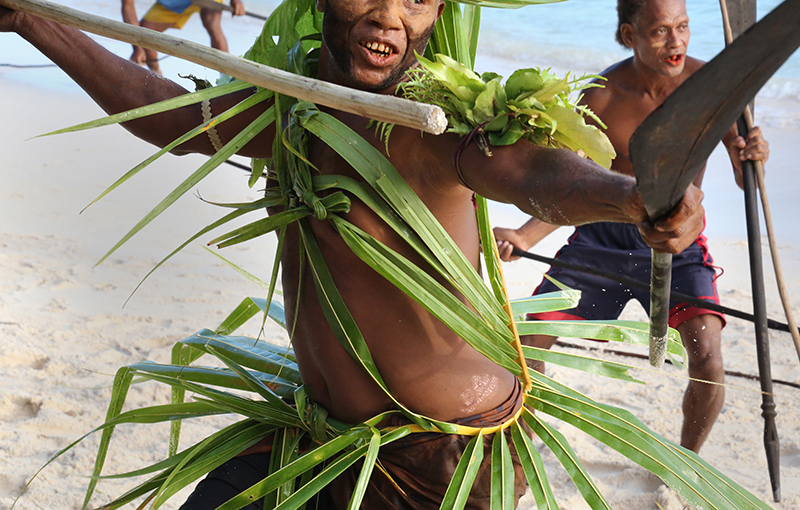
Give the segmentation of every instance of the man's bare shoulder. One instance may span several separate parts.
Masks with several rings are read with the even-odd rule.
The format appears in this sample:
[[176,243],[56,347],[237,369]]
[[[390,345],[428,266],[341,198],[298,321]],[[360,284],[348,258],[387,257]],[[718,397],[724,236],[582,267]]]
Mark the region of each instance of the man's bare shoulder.
[[583,98],[581,103],[587,105],[596,112],[602,110],[611,103],[619,100],[625,96],[629,95],[633,81],[633,58],[631,58],[618,62],[604,70],[600,75],[603,79],[597,79],[591,82],[602,86],[588,88],[583,91]]

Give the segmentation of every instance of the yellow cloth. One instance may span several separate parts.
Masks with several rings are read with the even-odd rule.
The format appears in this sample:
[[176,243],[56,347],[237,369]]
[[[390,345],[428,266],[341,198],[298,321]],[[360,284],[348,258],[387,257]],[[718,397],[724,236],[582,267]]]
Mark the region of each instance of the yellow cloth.
[[[142,19],[153,23],[161,23],[170,24],[172,28],[181,29],[193,14],[200,11],[200,7],[193,3],[181,13],[174,12],[166,8],[157,1],[147,12]],[[221,4],[223,0],[214,0]]]

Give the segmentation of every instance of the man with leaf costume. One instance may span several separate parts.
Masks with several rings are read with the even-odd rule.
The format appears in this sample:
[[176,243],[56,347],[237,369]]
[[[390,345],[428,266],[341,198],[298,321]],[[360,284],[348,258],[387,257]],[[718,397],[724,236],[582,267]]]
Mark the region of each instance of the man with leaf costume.
[[[94,475],[99,477],[115,424],[180,419],[229,412],[241,413],[245,419],[178,453],[176,426],[168,459],[144,471],[157,474],[108,505],[112,509],[149,493],[156,507],[180,489],[221,465],[214,477],[238,461],[255,462],[264,473],[251,480],[232,476],[239,487],[209,503],[200,492],[189,500],[192,507],[242,508],[264,498],[264,507],[299,508],[327,486],[320,502],[340,508],[511,508],[517,505],[524,477],[541,508],[557,508],[529,429],[557,453],[594,509],[608,506],[559,433],[530,410],[536,409],[575,424],[657,474],[691,500],[715,508],[767,508],[764,504],[692,455],[656,435],[627,412],[602,405],[528,370],[524,356],[538,356],[520,345],[504,288],[495,249],[484,254],[489,287],[480,278],[480,245],[494,247],[485,199],[517,204],[524,212],[564,225],[606,220],[637,224],[649,246],[676,254],[693,241],[702,226],[701,193],[692,187],[668,220],[649,225],[632,177],[615,174],[563,147],[575,142],[564,135],[584,129],[553,119],[568,110],[566,82],[529,70],[503,88],[497,75],[470,73],[474,47],[452,52],[465,66],[443,57],[425,61],[435,78],[417,76],[411,82],[436,81],[435,76],[454,76],[455,83],[437,82],[410,91],[419,98],[429,92],[450,105],[451,133],[436,137],[395,125],[387,141],[362,117],[322,108],[234,81],[176,99],[188,91],[102,49],[78,31],[0,7],[0,30],[17,32],[54,60],[110,114],[141,107],[133,113],[111,118],[139,137],[175,153],[199,152],[213,156],[197,173],[201,176],[234,152],[254,158],[252,185],[268,167],[266,197],[252,204],[225,204],[234,211],[192,239],[238,215],[268,208],[269,216],[213,240],[224,246],[277,230],[282,278],[285,310],[271,302],[274,278],[266,301],[251,300],[214,331],[203,330],[175,346],[172,365],[140,363],[119,369]],[[386,94],[393,93],[436,28],[436,48],[443,49],[448,28],[464,36],[462,22],[478,11],[437,0],[321,0],[316,3],[288,0],[276,9],[248,57],[333,82]],[[173,386],[174,404],[121,413],[122,405],[133,374]],[[260,308],[289,330],[293,351],[229,334]],[[579,336],[647,338],[647,328],[596,326],[575,332]],[[225,362],[226,370],[187,366],[205,353]],[[429,442],[428,458],[407,459],[403,449]],[[434,23],[445,12],[449,24],[440,34]],[[630,380],[623,370],[605,365],[606,372]],[[182,402],[187,389],[199,396],[196,402]],[[227,392],[229,388],[250,391],[255,398]],[[87,503],[98,481],[90,482]],[[460,138],[465,122],[473,129]]]

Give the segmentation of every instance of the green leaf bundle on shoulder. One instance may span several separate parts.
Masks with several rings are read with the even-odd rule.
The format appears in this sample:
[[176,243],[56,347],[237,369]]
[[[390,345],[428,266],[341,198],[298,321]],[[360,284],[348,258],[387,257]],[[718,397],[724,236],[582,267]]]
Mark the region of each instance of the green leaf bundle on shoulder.
[[517,70],[502,84],[503,77],[493,72],[486,72],[480,75],[446,55],[436,54],[433,61],[417,54],[420,66],[408,71],[409,80],[400,85],[400,93],[406,98],[437,105],[445,111],[448,121],[448,131],[464,136],[475,131],[481,140],[493,146],[512,145],[522,138],[541,146],[569,149],[582,154],[608,169],[616,154],[610,141],[598,127],[586,123],[584,116],[591,117],[598,125],[606,127],[586,106],[578,106],[579,98],[573,100],[569,97],[576,89],[602,85],[590,81],[604,78],[588,74],[571,80],[569,74],[560,79],[548,70],[533,68]]

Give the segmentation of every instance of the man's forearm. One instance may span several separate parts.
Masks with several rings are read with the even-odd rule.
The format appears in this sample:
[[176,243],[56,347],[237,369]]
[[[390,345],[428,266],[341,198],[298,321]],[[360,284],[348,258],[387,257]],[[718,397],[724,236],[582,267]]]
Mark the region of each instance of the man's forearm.
[[517,231],[528,247],[534,246],[551,233],[559,228],[559,226],[550,224],[542,221],[537,218],[533,217],[519,228]]
[[[17,33],[27,40],[63,70],[107,113],[114,114],[175,97],[187,93],[186,89],[108,51],[80,31],[31,15],[21,15],[14,28]],[[128,122],[122,125],[139,138],[161,147],[174,140],[177,135],[184,133],[200,124],[202,118],[199,106],[192,106]],[[186,150],[205,152],[214,150],[202,138],[197,137]]]
[[17,32],[62,69],[107,112],[113,114],[183,94],[188,91],[171,81],[162,79],[153,73],[108,51],[80,31],[35,16],[25,15],[17,28]]
[[636,189],[635,178],[606,170],[589,160],[580,157],[568,150],[546,151],[543,158],[537,164],[538,171],[529,177],[523,189],[527,189],[528,196],[519,198],[517,204],[533,216],[552,225],[577,225],[601,221],[608,221],[628,223],[639,223],[647,217]]

